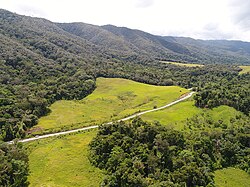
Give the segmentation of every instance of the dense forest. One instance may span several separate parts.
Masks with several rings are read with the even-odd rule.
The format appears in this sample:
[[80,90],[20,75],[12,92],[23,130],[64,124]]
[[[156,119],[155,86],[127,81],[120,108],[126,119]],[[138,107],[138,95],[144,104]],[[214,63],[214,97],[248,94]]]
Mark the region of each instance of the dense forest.
[[28,185],[27,178],[29,170],[28,169],[28,157],[21,144],[7,145],[9,144],[2,144],[0,141],[0,174],[1,172],[0,179],[0,186],[3,187],[27,187]]
[[219,82],[208,82],[205,84],[197,88],[198,93],[195,97],[196,102],[196,106],[200,107],[204,107],[211,108],[222,105],[226,105],[231,106],[247,115],[249,115],[250,109],[250,95],[249,91],[250,85],[250,74],[246,74],[244,75],[233,77],[226,77],[222,78]]
[[97,136],[93,139],[90,145],[91,152],[89,158],[93,165],[105,170],[107,174],[106,178],[102,181],[102,186],[107,186],[111,187],[120,186],[135,186],[139,187],[154,186],[186,186],[190,187],[195,186],[214,186],[213,176],[212,172],[218,169],[232,166],[240,168],[250,173],[249,141],[250,125],[249,117],[243,120],[244,116],[240,116],[236,119],[232,119],[233,123],[228,127],[221,128],[217,123],[210,118],[203,115],[201,120],[197,120],[197,116],[189,120],[187,124],[187,130],[183,131],[178,131],[167,128],[157,123],[151,124],[144,122],[138,118],[129,123],[123,122],[100,126]]

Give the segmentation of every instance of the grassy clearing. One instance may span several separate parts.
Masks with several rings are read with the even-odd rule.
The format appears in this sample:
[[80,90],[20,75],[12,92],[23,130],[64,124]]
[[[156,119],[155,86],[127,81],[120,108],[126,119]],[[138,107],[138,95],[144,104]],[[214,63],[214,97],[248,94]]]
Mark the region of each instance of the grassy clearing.
[[202,109],[198,108],[194,106],[194,101],[192,100],[188,100],[177,104],[169,108],[166,108],[166,109],[146,114],[141,116],[142,119],[148,121],[159,121],[161,124],[166,125],[172,127],[176,129],[183,129],[185,122],[187,118],[190,118],[195,115],[202,112]]
[[222,120],[226,125],[230,124],[230,120],[232,117],[236,117],[237,115],[241,115],[243,114],[239,111],[238,111],[232,107],[227,106],[223,105],[224,106],[220,106],[207,111],[212,117],[212,119],[216,120],[214,121]]
[[29,159],[30,171],[30,175],[28,179],[30,183],[30,187],[42,186],[51,187],[68,187],[75,186],[94,187],[99,186],[102,180],[104,175],[102,171],[92,166],[89,161],[87,157],[88,153],[88,144],[96,134],[97,130],[91,130],[91,131],[73,135],[68,135],[63,137],[57,138],[53,138],[45,139],[25,144],[30,152]]
[[233,168],[228,168],[224,169],[215,171],[215,183],[216,187],[249,187],[250,181],[250,175],[243,171],[239,169]]
[[187,63],[175,62],[161,61],[163,63],[173,64],[174,65],[188,67],[202,67],[205,65],[199,64],[193,64]]
[[238,66],[242,69],[239,73],[239,74],[250,73],[250,66]]
[[40,128],[46,131],[53,130],[51,129],[58,130],[64,128],[73,128],[92,125],[96,123],[101,123],[119,119],[137,112],[151,109],[155,106],[161,106],[177,99],[183,94],[189,92],[186,89],[175,86],[155,86],[136,82],[124,79],[114,78],[97,78],[97,87],[94,92],[82,100],[78,101],[67,101],[63,100],[55,102],[50,108],[52,112],[47,116],[40,118],[38,125],[34,128]]
[[184,125],[187,119],[192,117],[197,114],[202,113],[208,113],[211,117],[213,119],[216,121],[221,120],[226,124],[230,124],[230,120],[231,118],[241,114],[242,113],[238,111],[231,107],[225,106],[220,106],[213,109],[212,110],[208,109],[203,109],[197,108],[194,104],[194,100],[191,99],[184,101],[166,109],[146,114],[141,116],[142,119],[148,121],[152,122],[153,121],[158,121],[162,124],[167,126],[172,127],[178,130],[184,129]]

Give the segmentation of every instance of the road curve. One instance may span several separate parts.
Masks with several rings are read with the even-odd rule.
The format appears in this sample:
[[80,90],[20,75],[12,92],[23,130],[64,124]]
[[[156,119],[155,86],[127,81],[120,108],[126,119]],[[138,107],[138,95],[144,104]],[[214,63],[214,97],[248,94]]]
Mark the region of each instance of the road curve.
[[[43,135],[38,136],[26,139],[18,140],[17,141],[17,142],[21,142],[23,143],[46,138],[56,136],[73,133],[76,132],[83,131],[96,128],[99,126],[97,125],[93,126],[85,127],[82,128],[71,130],[66,131],[62,132],[55,133]],[[156,111],[164,109],[182,101],[187,99],[191,97],[195,92],[190,92],[185,96],[179,99],[161,107],[145,111],[137,113],[122,119],[118,120],[117,121],[117,122],[124,121],[134,118],[138,116],[140,116],[147,113]],[[15,143],[12,141],[7,142],[7,143],[11,144]],[[111,124],[114,122],[107,122],[109,123],[104,123],[107,124]]]

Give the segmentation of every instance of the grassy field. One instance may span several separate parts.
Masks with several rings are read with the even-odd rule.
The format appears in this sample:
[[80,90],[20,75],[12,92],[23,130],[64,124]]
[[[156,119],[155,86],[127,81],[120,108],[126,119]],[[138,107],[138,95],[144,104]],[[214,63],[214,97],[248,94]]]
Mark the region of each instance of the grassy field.
[[73,135],[68,135],[63,137],[57,138],[53,138],[45,139],[25,144],[30,152],[29,159],[30,171],[30,175],[28,179],[30,183],[30,187],[66,187],[79,186],[90,187],[94,187],[98,186],[102,180],[104,175],[102,171],[92,166],[89,161],[87,157],[88,151],[88,145],[91,140],[96,134],[96,130],[91,131]]
[[43,129],[43,131],[55,130],[59,130],[63,128],[73,128],[92,125],[98,123],[108,122],[114,120],[130,115],[139,111],[153,109],[154,106],[161,106],[175,100],[188,91],[186,89],[175,86],[155,86],[136,82],[124,79],[114,78],[97,78],[97,87],[94,92],[82,100],[78,101],[67,101],[63,100],[55,102],[50,108],[52,112],[47,116],[40,118],[38,125],[34,127],[38,129]]
[[249,187],[250,185],[250,175],[243,171],[239,169],[233,168],[225,168],[227,169],[217,170],[215,173],[215,183],[216,187]]
[[142,119],[148,121],[152,122],[153,121],[158,121],[162,124],[165,125],[170,126],[176,129],[182,129],[187,118],[190,118],[196,114],[203,112],[201,111],[203,110],[194,106],[194,101],[192,100],[188,100],[177,104],[169,108],[166,108],[166,109],[146,114],[141,116]]
[[239,74],[250,73],[250,66],[238,66],[243,70],[241,71],[240,72]]
[[209,114],[215,121],[222,120],[225,124],[229,124],[230,122],[230,118],[240,114],[242,114],[233,108],[226,106],[220,106],[215,108],[211,110],[207,109],[203,109],[197,108],[194,104],[194,100],[190,99],[189,100],[179,103],[169,108],[162,110],[146,114],[141,116],[142,119],[152,122],[153,121],[159,121],[161,124],[172,127],[178,130],[183,129],[186,119],[190,118],[197,114],[202,113],[204,112]]
[[189,67],[202,67],[205,65],[199,64],[193,64],[187,63],[175,62],[161,61],[162,63],[166,63],[180,66]]
[[233,117],[237,117],[235,116],[243,114],[232,107],[227,106],[223,105],[224,106],[221,106],[214,108],[210,110],[207,110],[206,112],[211,115],[212,119],[214,119],[216,121],[221,120],[226,124],[230,124],[230,119]]

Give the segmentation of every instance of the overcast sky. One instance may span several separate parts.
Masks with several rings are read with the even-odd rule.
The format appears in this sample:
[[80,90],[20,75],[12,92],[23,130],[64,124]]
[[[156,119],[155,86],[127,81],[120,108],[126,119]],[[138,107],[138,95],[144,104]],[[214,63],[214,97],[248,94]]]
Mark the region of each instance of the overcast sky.
[[84,22],[99,25],[112,24],[118,26],[123,26],[135,29],[139,29],[153,34],[162,35],[183,36],[204,39],[224,39],[250,41],[250,0],[0,0],[0,8],[6,9],[20,14],[45,18],[55,22]]

